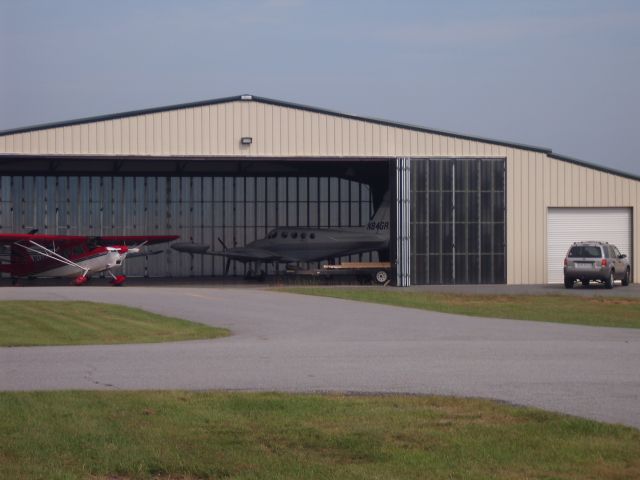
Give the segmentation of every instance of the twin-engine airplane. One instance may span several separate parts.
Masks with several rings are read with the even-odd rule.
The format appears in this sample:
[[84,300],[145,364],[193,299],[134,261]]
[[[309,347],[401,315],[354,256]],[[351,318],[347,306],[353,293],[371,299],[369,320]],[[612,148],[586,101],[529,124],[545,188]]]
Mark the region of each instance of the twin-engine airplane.
[[141,249],[146,245],[169,242],[180,237],[167,235],[161,236],[86,236],[52,235],[28,233],[26,234],[0,234],[0,252],[10,256],[9,263],[0,265],[0,272],[10,273],[15,285],[19,278],[32,277],[72,277],[75,285],[84,285],[94,273],[107,272],[112,278],[111,283],[115,286],[123,285],[127,276],[114,274],[112,270],[121,267],[125,258],[152,254],[160,252],[143,253]]
[[227,274],[232,260],[255,264],[312,262],[372,251],[386,252],[389,247],[389,198],[387,193],[375,214],[366,225],[359,227],[325,228],[303,227],[279,227],[270,231],[265,238],[256,240],[243,247],[228,248],[223,244],[224,251],[209,251],[209,245],[187,242],[173,243],[170,248],[185,253],[221,256],[226,258],[225,274]]

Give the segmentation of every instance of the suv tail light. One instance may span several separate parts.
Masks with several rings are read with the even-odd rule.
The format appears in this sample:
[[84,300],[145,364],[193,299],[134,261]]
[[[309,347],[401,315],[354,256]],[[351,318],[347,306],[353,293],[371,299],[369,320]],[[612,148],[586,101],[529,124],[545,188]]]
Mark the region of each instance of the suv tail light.
[[564,260],[564,266],[568,266],[568,260],[566,257]]
[[602,259],[601,264],[602,267],[606,267],[607,265],[607,259]]

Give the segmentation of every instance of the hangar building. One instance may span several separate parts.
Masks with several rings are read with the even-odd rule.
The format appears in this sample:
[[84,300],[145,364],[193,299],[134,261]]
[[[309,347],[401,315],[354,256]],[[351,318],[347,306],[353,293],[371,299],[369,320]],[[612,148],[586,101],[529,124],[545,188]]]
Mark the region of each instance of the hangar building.
[[[389,189],[392,203],[390,258],[397,266],[397,284],[480,283],[534,284],[562,282],[562,259],[572,241],[602,240],[614,243],[631,258],[634,273],[640,266],[640,178],[553,153],[549,149],[465,135],[341,113],[247,95],[17,129],[0,132],[0,232],[21,232],[33,228],[52,234],[178,234],[197,243],[241,245],[263,236],[275,226],[364,226]],[[162,254],[128,262],[126,274],[153,276],[206,276],[223,274],[223,258],[191,256],[168,250]],[[243,274],[245,266],[235,263],[232,273]],[[361,260],[376,259],[377,253],[358,256]]]

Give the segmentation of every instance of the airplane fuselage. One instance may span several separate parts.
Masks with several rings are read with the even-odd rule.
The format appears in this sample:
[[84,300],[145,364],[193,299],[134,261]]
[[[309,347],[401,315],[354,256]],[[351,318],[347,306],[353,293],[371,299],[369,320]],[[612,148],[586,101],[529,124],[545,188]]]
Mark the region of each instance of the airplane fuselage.
[[279,256],[285,261],[292,261],[309,262],[378,250],[388,249],[389,239],[389,230],[377,232],[360,228],[346,229],[325,229],[298,227],[282,227],[270,231],[266,238],[254,241],[239,249],[230,249],[226,252],[229,257],[234,258],[234,250],[238,251],[237,259],[247,261],[246,256],[247,252],[253,250],[273,253],[274,259]]
[[43,255],[35,254],[31,255],[32,263],[14,271],[14,277],[25,277],[29,276],[46,277],[76,277],[86,271],[88,276],[108,270],[120,267],[125,259],[127,252],[121,253],[120,249],[116,247],[105,247],[101,246],[90,250],[76,250],[75,255],[72,250],[57,252],[75,264],[76,265],[62,264],[56,260]]
[[[141,246],[172,241],[180,237],[173,235],[160,235],[142,236],[138,235],[98,236],[60,235],[38,234],[30,232],[24,234],[14,233],[0,234],[0,268],[0,272],[11,275],[15,285],[19,278],[30,277],[74,277],[74,285],[84,285],[93,274],[107,272],[112,278],[111,284],[115,286],[122,285],[126,279],[125,275],[116,275],[111,271],[120,267],[128,256],[141,256]],[[8,254],[10,261],[5,262]]]
[[336,227],[332,228],[314,227],[279,227],[269,231],[266,237],[251,242],[241,247],[229,248],[219,239],[225,249],[221,252],[209,252],[209,246],[190,242],[172,244],[174,250],[191,254],[207,254],[226,258],[225,274],[228,272],[231,260],[247,263],[292,263],[330,260],[351,255],[374,251],[388,251],[390,236],[389,194],[387,192],[376,213],[366,225],[359,227]]

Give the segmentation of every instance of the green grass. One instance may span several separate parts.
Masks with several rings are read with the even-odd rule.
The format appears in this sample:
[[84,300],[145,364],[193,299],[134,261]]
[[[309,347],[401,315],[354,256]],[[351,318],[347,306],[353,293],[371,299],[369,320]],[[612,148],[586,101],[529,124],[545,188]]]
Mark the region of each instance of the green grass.
[[72,345],[91,344],[146,343],[213,338],[228,335],[227,330],[151,313],[138,309],[121,306],[88,302],[26,301],[0,301],[0,346]]
[[640,328],[640,299],[617,297],[577,297],[562,295],[483,295],[449,294],[417,292],[398,289],[366,288],[340,288],[297,287],[277,289],[285,292],[323,296],[428,310],[474,316],[524,320],[544,321],[562,323],[613,327]]
[[640,478],[640,431],[486,400],[412,396],[362,396],[235,393],[137,392],[41,392],[37,393],[0,393],[0,479],[199,479],[203,478],[260,479],[425,479],[514,479],[518,478],[599,479]]

